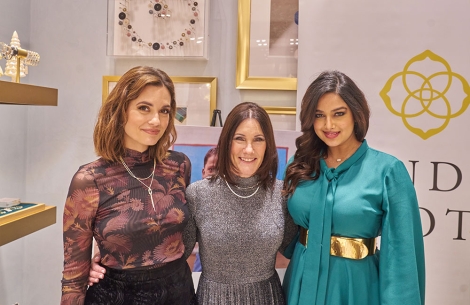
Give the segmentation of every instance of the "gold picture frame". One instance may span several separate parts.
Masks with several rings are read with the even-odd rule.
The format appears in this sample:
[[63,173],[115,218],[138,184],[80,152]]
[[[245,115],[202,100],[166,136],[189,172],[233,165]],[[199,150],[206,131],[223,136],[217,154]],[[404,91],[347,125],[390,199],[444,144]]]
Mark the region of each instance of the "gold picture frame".
[[287,77],[274,77],[250,76],[250,31],[252,14],[251,13],[251,8],[252,0],[238,0],[238,33],[237,54],[236,77],[236,89],[250,89],[273,90],[297,90],[297,78]]
[[268,114],[281,115],[296,115],[296,107],[282,107],[266,106],[262,106],[266,111]]
[[[183,123],[176,118],[175,123],[181,122],[182,125],[210,126],[212,116],[217,104],[216,100],[217,94],[217,77],[180,77],[170,76],[175,86],[177,105],[182,105],[178,103],[179,98],[177,93],[182,92],[189,97],[202,96],[202,101],[200,100],[196,102],[188,101],[182,104],[188,108],[187,111],[190,116],[187,123]],[[103,76],[102,91],[102,102],[104,103],[111,90],[119,80],[121,76],[111,76]],[[208,103],[204,103],[205,100]]]

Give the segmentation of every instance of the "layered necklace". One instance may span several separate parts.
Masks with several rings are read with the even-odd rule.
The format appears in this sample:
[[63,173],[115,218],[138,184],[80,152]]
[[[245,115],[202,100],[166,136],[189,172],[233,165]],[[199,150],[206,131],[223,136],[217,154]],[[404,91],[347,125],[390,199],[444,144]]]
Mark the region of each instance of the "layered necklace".
[[[120,157],[120,160],[123,165],[131,177],[135,178],[138,181],[147,188],[148,193],[150,197],[152,205],[155,211],[155,206],[152,194],[152,191],[151,187],[153,182],[156,165],[156,161],[154,158],[154,164],[152,173],[147,177],[143,178],[140,178],[134,175],[133,172],[132,172],[124,161],[122,157]],[[151,178],[150,183],[149,185],[146,185],[143,181],[148,179]]]
[[254,186],[242,188],[237,186],[236,187],[241,190],[251,189],[257,186],[256,190],[251,194],[246,196],[240,195],[238,194],[232,189],[227,181],[227,180],[224,179],[225,182],[230,191],[235,195],[240,198],[244,199],[249,198],[253,196],[258,192],[259,188],[260,188],[259,183],[255,184]]

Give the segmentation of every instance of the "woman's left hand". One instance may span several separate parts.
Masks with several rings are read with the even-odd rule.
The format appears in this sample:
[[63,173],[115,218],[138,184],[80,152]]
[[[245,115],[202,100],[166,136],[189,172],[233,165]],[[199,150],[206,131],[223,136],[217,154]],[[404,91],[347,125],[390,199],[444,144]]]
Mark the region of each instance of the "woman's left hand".
[[101,261],[101,257],[98,253],[92,258],[91,263],[91,265],[89,273],[89,279],[88,285],[92,287],[94,283],[98,283],[100,279],[103,279],[106,271],[104,268],[99,265],[100,259]]

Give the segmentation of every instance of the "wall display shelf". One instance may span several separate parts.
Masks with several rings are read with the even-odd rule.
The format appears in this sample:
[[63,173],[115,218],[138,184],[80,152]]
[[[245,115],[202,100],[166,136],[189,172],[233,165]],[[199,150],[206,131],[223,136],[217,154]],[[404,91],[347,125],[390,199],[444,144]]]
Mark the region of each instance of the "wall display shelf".
[[[6,211],[1,208],[0,219],[0,246],[8,243],[56,223],[56,207],[46,205],[43,203],[21,203],[21,209],[17,206]],[[57,106],[58,102],[58,90],[53,88],[49,88],[20,83],[0,81],[0,104],[30,105]]]
[[58,102],[58,89],[43,87],[21,83],[10,82],[4,81],[0,81],[0,104],[32,105],[57,106]]
[[48,206],[43,203],[35,203],[33,204],[22,204],[26,206],[24,209],[14,211],[8,214],[0,215],[0,246],[1,246],[51,225],[56,223],[56,206]]

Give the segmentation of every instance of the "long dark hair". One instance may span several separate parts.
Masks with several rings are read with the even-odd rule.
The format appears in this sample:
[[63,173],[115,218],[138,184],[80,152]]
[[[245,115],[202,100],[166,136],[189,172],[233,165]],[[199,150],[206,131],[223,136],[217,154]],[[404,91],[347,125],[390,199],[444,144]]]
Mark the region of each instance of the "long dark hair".
[[243,121],[250,118],[258,121],[264,135],[266,143],[266,149],[262,164],[255,173],[259,178],[260,185],[265,188],[273,187],[276,177],[278,165],[278,156],[274,138],[274,134],[271,122],[269,116],[265,110],[257,104],[250,102],[244,102],[234,107],[227,117],[219,138],[218,145],[218,161],[217,159],[218,175],[230,183],[235,185],[236,171],[231,160],[231,153],[232,141],[237,128]]
[[364,94],[352,80],[348,76],[341,72],[337,71],[323,71],[308,87],[302,100],[300,116],[302,135],[296,139],[296,151],[293,161],[286,169],[283,194],[286,195],[291,195],[301,180],[314,180],[319,177],[320,169],[320,159],[327,157],[327,146],[316,134],[313,127],[316,111],[320,98],[327,93],[335,93],[341,97],[351,110],[355,124],[354,125],[354,133],[357,140],[362,142],[368,130],[369,126],[370,109]]

